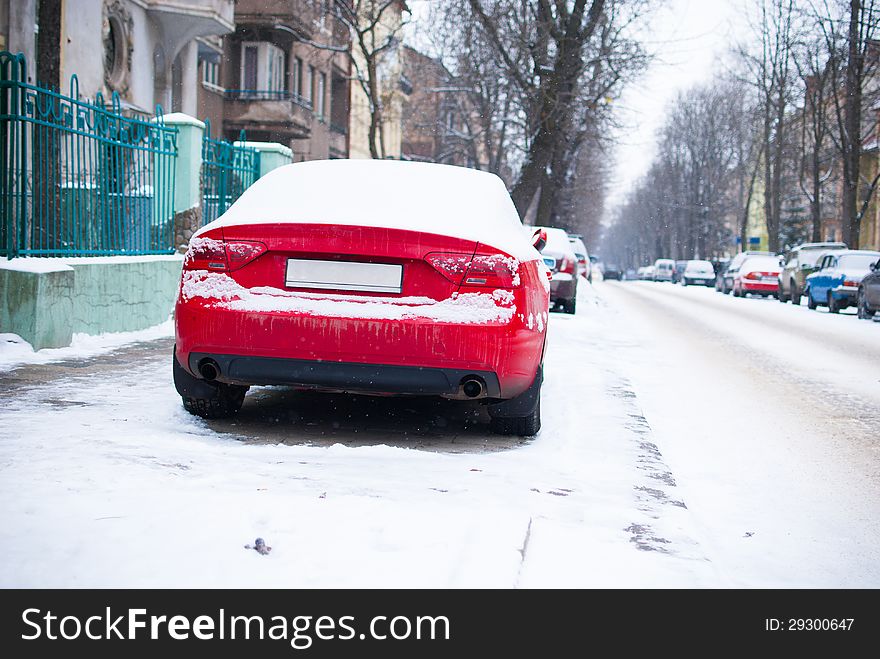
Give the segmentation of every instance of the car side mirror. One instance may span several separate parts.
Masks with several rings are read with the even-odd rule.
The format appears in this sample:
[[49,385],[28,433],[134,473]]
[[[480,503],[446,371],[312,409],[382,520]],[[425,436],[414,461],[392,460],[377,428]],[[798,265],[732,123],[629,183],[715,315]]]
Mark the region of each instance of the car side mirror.
[[546,230],[542,229],[537,229],[534,233],[532,239],[532,245],[537,251],[541,251],[545,247],[547,243],[547,234]]

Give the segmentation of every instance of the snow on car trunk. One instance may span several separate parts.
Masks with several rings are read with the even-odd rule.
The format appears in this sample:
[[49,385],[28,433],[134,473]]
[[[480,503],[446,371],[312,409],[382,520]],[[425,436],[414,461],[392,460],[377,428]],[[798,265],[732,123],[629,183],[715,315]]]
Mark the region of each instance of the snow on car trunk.
[[370,160],[328,160],[297,163],[275,169],[252,185],[222,216],[199,231],[198,236],[217,228],[256,223],[287,223],[359,226],[417,231],[470,240],[498,249],[522,261],[536,260],[540,258],[523,233],[521,222],[503,181],[493,174],[465,168],[425,163]]

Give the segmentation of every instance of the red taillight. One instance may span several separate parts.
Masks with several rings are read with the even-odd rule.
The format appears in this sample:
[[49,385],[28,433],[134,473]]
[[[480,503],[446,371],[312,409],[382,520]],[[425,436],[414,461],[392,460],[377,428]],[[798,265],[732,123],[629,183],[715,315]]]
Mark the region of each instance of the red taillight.
[[575,261],[567,256],[564,256],[562,260],[559,271],[563,273],[573,273],[575,269]]
[[184,260],[184,270],[211,270],[234,271],[253,261],[267,251],[267,247],[263,243],[252,241],[232,241],[228,242],[207,238],[192,238]]
[[457,253],[430,253],[424,259],[441,274],[457,286],[460,286],[471,260],[471,254]]
[[859,282],[850,280],[846,280],[842,283],[844,287],[853,287],[855,288],[859,286]]
[[514,259],[501,254],[489,255],[476,255],[472,257],[468,254],[454,253],[433,253],[426,256],[425,260],[444,276],[456,285],[496,288],[513,288],[519,285],[518,262]]
[[750,272],[745,275],[744,276],[745,279],[754,280],[760,280],[762,277],[761,273],[757,272]]

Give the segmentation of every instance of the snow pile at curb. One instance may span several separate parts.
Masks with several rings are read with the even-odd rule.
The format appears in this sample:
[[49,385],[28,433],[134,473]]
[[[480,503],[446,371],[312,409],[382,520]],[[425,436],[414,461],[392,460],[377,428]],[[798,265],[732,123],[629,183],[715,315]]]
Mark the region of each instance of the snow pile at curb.
[[71,345],[63,348],[49,348],[35,351],[31,344],[18,335],[10,333],[0,333],[0,372],[8,371],[25,364],[42,364],[71,359],[82,359],[106,353],[128,344],[173,336],[174,331],[173,322],[170,318],[161,324],[142,330],[94,335],[79,333],[73,335]]
[[183,274],[182,297],[186,300],[197,298],[213,301],[218,307],[239,311],[300,313],[298,314],[339,318],[388,320],[421,319],[464,324],[509,323],[516,312],[512,292],[498,289],[490,293],[455,294],[446,300],[438,301],[423,297],[379,298],[338,295],[320,295],[292,292],[270,287],[244,288],[227,275],[203,271],[188,271]]

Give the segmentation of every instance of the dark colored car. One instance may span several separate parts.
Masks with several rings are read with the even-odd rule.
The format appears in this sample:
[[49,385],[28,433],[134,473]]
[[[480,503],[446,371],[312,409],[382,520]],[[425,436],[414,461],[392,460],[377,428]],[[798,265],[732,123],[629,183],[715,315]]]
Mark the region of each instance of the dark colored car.
[[880,259],[880,252],[863,250],[849,250],[826,253],[818,263],[818,269],[807,277],[805,291],[809,308],[814,309],[818,306],[827,306],[830,313],[836,313],[850,306],[856,306],[859,287],[863,278],[872,272],[870,268]]
[[605,263],[603,271],[603,278],[606,280],[612,279],[617,280],[622,280],[622,270],[617,264],[611,263]]
[[873,318],[877,311],[880,311],[880,259],[870,267],[870,273],[865,276],[860,283],[857,295],[858,318],[867,319]]

